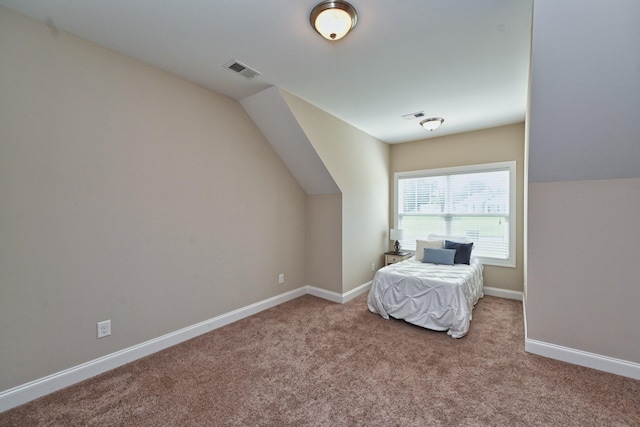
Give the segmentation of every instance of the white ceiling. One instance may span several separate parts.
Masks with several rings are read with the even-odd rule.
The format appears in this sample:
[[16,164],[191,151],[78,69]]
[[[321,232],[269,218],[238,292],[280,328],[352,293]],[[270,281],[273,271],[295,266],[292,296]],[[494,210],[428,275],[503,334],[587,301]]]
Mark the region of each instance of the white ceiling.
[[[532,0],[351,0],[358,13],[358,25],[342,40],[333,43],[320,37],[309,24],[309,13],[319,0],[0,0],[0,4],[46,23],[53,33],[63,30],[160,68],[240,101],[272,85],[276,85],[385,142],[397,143],[515,123],[524,120],[527,97],[531,27]],[[443,126],[434,132],[428,132],[418,126],[418,120],[407,121],[400,116],[419,111],[446,119]],[[249,80],[226,69],[224,65],[235,59],[259,71],[262,75]]]

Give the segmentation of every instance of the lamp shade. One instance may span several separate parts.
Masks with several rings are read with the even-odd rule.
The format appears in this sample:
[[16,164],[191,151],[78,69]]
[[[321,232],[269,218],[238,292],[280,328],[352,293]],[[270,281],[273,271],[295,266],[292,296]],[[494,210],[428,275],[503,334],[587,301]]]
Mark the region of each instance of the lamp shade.
[[403,230],[401,229],[391,229],[390,232],[390,240],[395,241],[403,239]]

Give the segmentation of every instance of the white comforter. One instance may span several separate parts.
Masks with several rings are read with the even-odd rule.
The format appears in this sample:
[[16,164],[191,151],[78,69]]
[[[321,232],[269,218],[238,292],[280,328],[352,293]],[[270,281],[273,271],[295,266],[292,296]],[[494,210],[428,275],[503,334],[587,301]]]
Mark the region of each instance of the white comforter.
[[447,332],[453,338],[463,337],[469,330],[473,307],[483,295],[483,266],[476,259],[472,259],[471,265],[458,264],[451,266],[424,263],[411,259],[384,267],[376,273],[368,297],[368,307],[371,312],[380,314],[385,320],[391,316],[425,328]]

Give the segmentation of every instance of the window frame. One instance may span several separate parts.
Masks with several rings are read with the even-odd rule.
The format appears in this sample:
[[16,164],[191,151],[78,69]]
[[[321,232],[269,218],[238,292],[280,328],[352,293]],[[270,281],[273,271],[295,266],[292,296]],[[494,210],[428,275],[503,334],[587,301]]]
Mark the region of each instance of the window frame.
[[[516,181],[517,177],[516,172],[516,161],[499,162],[449,167],[443,168],[396,172],[394,174],[394,223],[393,228],[398,228],[398,183],[400,179],[428,177],[497,171],[509,170],[509,212],[508,216],[509,226],[509,255],[508,259],[500,259],[488,257],[478,257],[481,262],[485,265],[489,265],[505,267],[516,268],[516,223],[517,217],[516,202],[517,194]],[[432,234],[443,234],[435,232]]]

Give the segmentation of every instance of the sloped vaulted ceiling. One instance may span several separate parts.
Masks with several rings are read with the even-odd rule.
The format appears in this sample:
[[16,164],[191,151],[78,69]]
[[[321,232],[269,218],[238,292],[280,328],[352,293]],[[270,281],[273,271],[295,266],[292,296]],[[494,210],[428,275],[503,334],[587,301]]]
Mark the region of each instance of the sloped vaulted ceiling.
[[242,106],[275,150],[307,194],[311,195],[340,193],[340,189],[328,171],[289,108],[277,87],[273,86],[240,101]]

